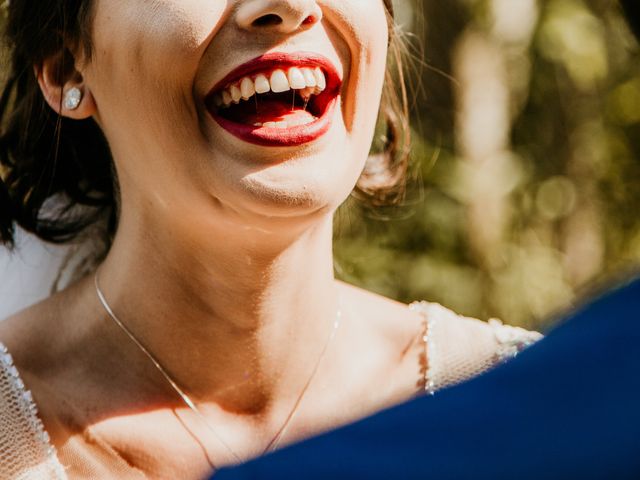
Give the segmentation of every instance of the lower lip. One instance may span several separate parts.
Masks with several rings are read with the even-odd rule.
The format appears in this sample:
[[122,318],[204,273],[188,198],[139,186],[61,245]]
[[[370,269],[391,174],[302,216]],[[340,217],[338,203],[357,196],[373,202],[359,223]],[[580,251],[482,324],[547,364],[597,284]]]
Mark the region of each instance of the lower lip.
[[259,127],[237,123],[222,117],[212,112],[211,114],[215,121],[225,130],[241,140],[257,145],[275,147],[289,147],[298,146],[309,143],[316,140],[325,134],[331,127],[333,119],[333,114],[338,97],[331,100],[327,105],[321,117],[308,124],[287,128]]

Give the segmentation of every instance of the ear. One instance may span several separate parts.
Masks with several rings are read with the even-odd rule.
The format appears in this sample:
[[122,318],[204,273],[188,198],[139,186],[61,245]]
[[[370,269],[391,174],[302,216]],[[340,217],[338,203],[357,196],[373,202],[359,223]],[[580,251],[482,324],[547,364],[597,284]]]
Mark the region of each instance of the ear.
[[[75,60],[69,50],[62,52],[44,60],[41,65],[35,65],[35,73],[46,103],[57,113],[68,118],[80,120],[93,116],[96,112],[95,102],[90,90],[85,83],[82,75],[76,68]],[[81,92],[81,99],[76,108],[65,107],[65,97],[70,90],[76,88]]]

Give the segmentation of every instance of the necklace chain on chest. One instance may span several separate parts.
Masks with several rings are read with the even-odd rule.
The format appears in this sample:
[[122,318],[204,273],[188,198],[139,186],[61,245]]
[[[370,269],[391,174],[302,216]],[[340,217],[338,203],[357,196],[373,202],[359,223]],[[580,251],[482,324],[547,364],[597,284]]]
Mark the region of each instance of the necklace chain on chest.
[[[94,278],[95,289],[100,302],[108,315],[113,321],[147,357],[185,404],[199,419],[202,423],[217,439],[233,457],[238,462],[242,462],[242,458],[237,454],[221,436],[186,392],[176,382],[156,358],[138,339],[133,333],[116,315],[107,301],[99,285],[98,272],[96,272]],[[327,338],[310,374],[298,396],[292,408],[282,424],[263,451],[262,455],[276,449],[287,431],[309,386],[314,378],[332,340],[335,336],[341,321],[342,311],[338,307],[331,331]],[[209,458],[207,458],[213,469],[217,468],[214,462]]]

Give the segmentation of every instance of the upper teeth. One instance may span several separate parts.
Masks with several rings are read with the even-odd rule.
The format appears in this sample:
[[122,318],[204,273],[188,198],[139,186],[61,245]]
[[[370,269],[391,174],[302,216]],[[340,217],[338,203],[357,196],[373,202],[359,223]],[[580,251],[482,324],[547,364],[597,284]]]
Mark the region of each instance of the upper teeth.
[[277,69],[268,74],[259,74],[254,77],[245,77],[226,88],[214,96],[214,101],[217,106],[228,106],[233,103],[237,104],[242,100],[247,100],[255,94],[261,94],[269,92],[279,93],[291,90],[301,90],[301,94],[308,96],[315,93],[320,93],[326,89],[326,77],[320,68],[303,68],[293,67],[287,70]]

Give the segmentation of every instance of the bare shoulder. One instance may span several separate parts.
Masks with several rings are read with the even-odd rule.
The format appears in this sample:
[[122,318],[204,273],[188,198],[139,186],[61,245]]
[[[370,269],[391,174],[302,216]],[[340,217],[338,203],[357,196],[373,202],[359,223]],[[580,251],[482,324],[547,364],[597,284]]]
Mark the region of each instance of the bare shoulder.
[[19,312],[0,322],[0,343],[4,344],[11,353],[21,371],[35,372],[43,372],[55,364],[52,360],[59,357],[62,349],[66,348],[69,344],[68,339],[82,335],[83,331],[81,323],[71,321],[71,317],[76,317],[81,314],[78,310],[76,301],[81,284],[77,284]]
[[[382,407],[396,404],[414,397],[424,390],[424,369],[426,358],[425,344],[423,338],[425,331],[425,323],[422,316],[407,305],[351,285],[341,284],[343,301],[346,305],[345,313],[350,333],[350,349],[358,359],[357,379],[362,379],[369,384],[362,387],[371,391],[371,385],[375,384],[381,398],[378,405]],[[353,382],[359,381],[354,378]]]
[[376,294],[352,286],[344,285],[345,295],[358,312],[355,320],[359,323],[361,335],[365,337],[370,347],[396,369],[394,375],[404,379],[405,385],[413,378],[414,384],[433,391],[470,378],[512,357],[541,338],[539,333],[504,324],[496,319],[486,321],[461,315],[437,303],[423,302],[416,303],[414,308]]
[[26,387],[32,394],[38,408],[39,414],[51,436],[56,437],[58,424],[51,419],[70,418],[70,408],[67,396],[69,380],[80,376],[82,368],[89,368],[85,361],[86,357],[79,352],[82,338],[87,335],[88,323],[80,321],[85,313],[79,301],[79,291],[82,287],[82,281],[77,284],[13,315],[0,323],[0,341],[12,356],[15,365]]
[[390,345],[405,346],[416,341],[424,329],[424,319],[421,314],[411,309],[405,304],[383,296],[343,282],[343,296],[353,308],[357,311],[356,320],[365,324],[367,330],[374,336]]
[[37,362],[55,347],[58,336],[53,335],[55,326],[58,322],[59,300],[54,296],[46,299],[15,314],[0,323],[0,343],[4,344],[11,353],[21,370],[37,370]]

